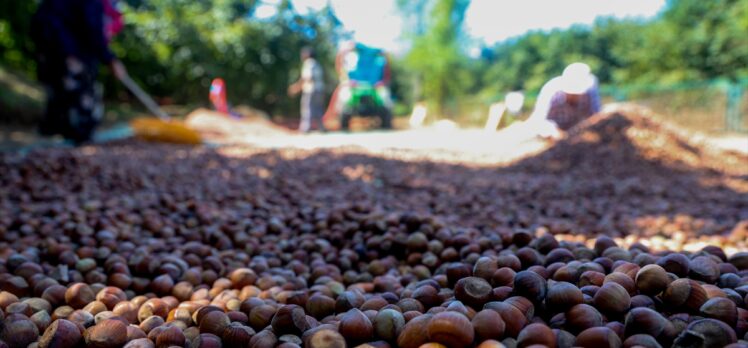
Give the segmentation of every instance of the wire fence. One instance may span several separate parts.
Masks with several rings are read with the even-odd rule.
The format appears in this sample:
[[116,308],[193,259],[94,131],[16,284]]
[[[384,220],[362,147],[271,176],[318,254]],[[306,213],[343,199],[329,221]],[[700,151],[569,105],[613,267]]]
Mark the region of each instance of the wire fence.
[[[736,81],[715,80],[669,85],[635,85],[622,87],[614,86],[602,86],[600,92],[604,103],[619,102],[635,103],[649,108],[665,120],[694,131],[710,133],[748,133],[748,80]],[[485,124],[490,104],[503,100],[504,96],[488,98],[475,96],[464,99],[456,107],[460,116],[455,119],[460,125],[471,127],[481,127]],[[537,96],[536,92],[526,94],[523,111],[516,115],[506,115],[499,126],[505,126],[514,121],[524,119],[532,112]]]
[[748,80],[734,82],[732,81],[717,80],[662,86],[653,85],[641,86],[615,87],[607,86],[600,89],[604,101],[633,102],[650,108],[662,117],[683,127],[701,132],[718,133],[743,133],[748,132]]

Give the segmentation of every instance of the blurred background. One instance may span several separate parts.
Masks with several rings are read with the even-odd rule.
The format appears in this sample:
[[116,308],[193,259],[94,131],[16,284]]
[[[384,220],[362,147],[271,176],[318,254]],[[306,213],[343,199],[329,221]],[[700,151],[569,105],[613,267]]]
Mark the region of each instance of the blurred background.
[[[687,128],[711,133],[736,133],[748,131],[748,1],[725,0],[617,1],[524,1],[520,4],[487,0],[393,0],[371,1],[329,0],[120,0],[118,6],[124,14],[125,30],[111,43],[114,51],[127,67],[132,77],[172,114],[182,114],[197,107],[209,105],[208,92],[212,78],[221,77],[226,81],[229,101],[265,112],[276,122],[295,124],[299,118],[298,99],[286,96],[287,86],[298,78],[301,65],[299,51],[304,46],[314,46],[326,75],[329,96],[336,82],[334,59],[340,44],[351,39],[386,50],[390,54],[395,117],[409,116],[416,102],[428,107],[427,123],[447,118],[462,127],[483,126],[491,104],[502,100],[511,90],[525,93],[523,111],[502,118],[500,127],[527,116],[542,85],[573,61],[585,61],[600,80],[603,101],[633,101],[648,107]],[[12,0],[0,2],[0,122],[7,126],[35,125],[43,111],[43,91],[35,81],[34,45],[29,37],[30,21],[39,0]],[[107,105],[105,124],[126,120],[142,112],[141,106],[104,70]]]

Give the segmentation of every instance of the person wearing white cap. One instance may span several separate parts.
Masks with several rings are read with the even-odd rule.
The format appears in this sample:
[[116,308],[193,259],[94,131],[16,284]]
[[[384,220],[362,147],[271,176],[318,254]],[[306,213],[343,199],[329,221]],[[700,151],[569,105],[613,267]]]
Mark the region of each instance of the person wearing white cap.
[[566,131],[585,119],[600,111],[600,99],[597,79],[591,72],[591,68],[586,64],[578,62],[571,64],[564,69],[563,74],[548,81],[542,88],[538,97],[535,108],[528,121],[540,136],[555,138],[559,137],[562,131]]

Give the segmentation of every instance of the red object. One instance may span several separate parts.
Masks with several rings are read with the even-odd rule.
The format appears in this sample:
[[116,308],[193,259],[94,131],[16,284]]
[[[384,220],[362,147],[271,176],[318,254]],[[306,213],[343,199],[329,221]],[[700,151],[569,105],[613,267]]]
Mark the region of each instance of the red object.
[[113,3],[114,0],[102,0],[104,11],[105,18],[104,19],[104,29],[106,37],[109,41],[120,32],[121,32],[124,27],[123,17],[121,12],[116,9]]
[[210,100],[214,107],[217,111],[225,114],[229,114],[228,104],[227,104],[225,83],[223,79],[219,78],[215,78],[212,82],[209,96]]

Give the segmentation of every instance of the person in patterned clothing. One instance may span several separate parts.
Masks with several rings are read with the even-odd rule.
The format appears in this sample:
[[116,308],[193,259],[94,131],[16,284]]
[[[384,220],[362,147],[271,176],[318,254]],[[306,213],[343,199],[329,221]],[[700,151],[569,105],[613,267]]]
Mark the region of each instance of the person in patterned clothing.
[[127,74],[126,69],[110,50],[108,44],[112,36],[122,28],[121,17],[112,4],[111,0],[43,0],[32,21],[32,33],[37,49],[38,78],[47,88],[47,104],[45,113],[39,127],[39,132],[43,135],[60,134],[78,146],[91,140],[96,127],[100,122],[103,115],[102,88],[96,82],[100,64],[106,64],[111,68],[114,75],[119,78]]
[[538,97],[535,108],[528,122],[541,137],[558,138],[562,132],[568,130],[580,122],[600,111],[600,99],[597,79],[591,72],[590,67],[586,64],[577,62],[566,67],[562,75],[549,80],[542,88]]

